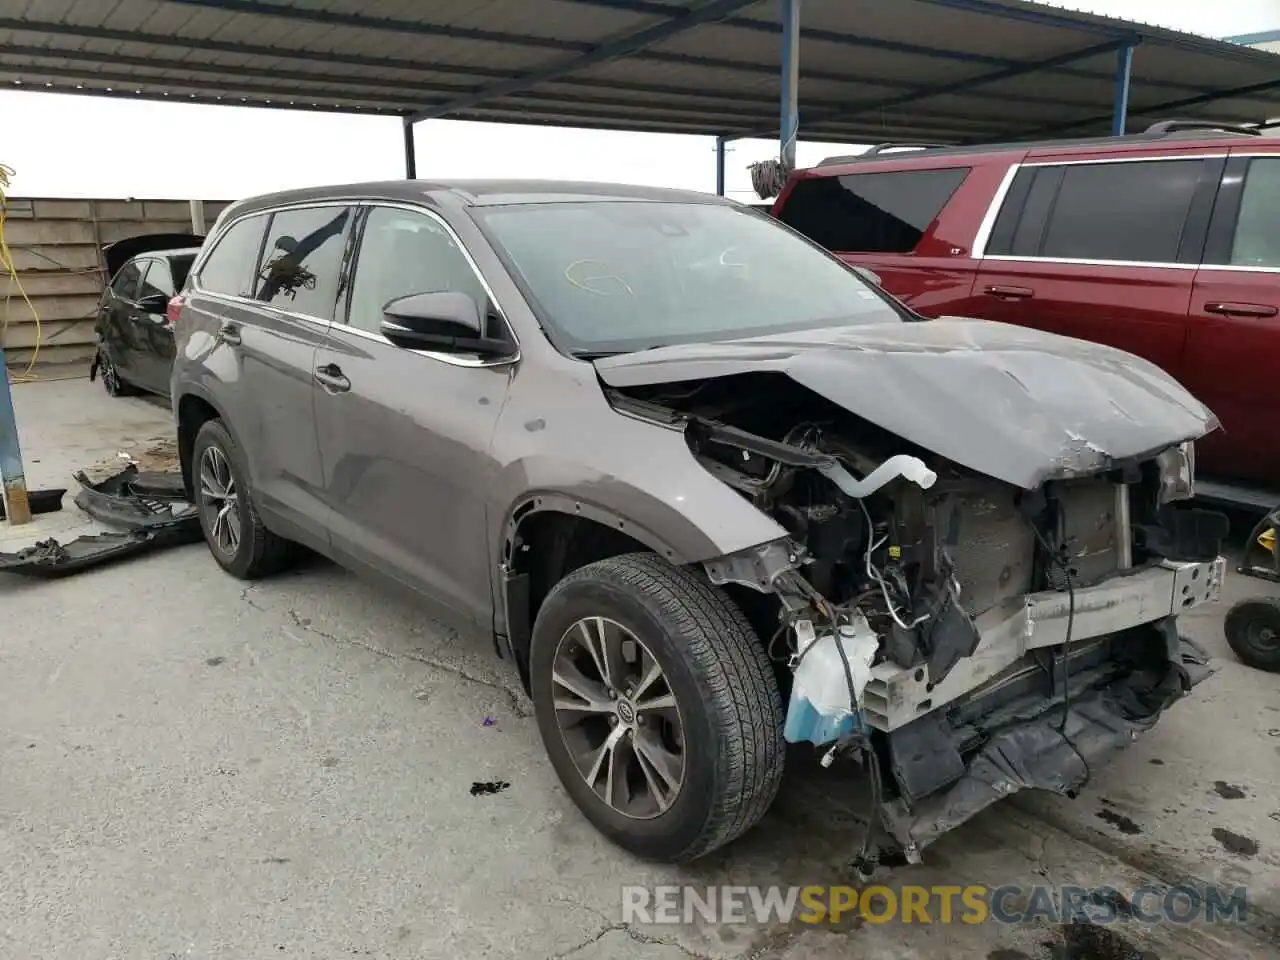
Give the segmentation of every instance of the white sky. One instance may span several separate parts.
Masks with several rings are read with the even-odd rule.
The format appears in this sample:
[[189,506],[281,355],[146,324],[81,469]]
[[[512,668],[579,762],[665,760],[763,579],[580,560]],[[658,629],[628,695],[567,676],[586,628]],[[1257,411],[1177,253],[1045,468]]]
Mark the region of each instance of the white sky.
[[[10,192],[16,196],[156,197],[228,199],[295,186],[402,177],[401,127],[397,119],[0,91],[0,116],[3,120],[0,161],[17,170]],[[711,138],[430,121],[416,127],[418,175],[425,178],[517,176],[615,181],[714,191],[714,143]],[[1209,36],[1228,36],[1280,29],[1280,0],[1063,0],[1055,5],[1155,24]],[[774,141],[739,141],[730,145],[727,161],[727,191],[740,199],[752,199],[746,164],[775,155]],[[849,146],[800,142],[798,162],[809,164]]]

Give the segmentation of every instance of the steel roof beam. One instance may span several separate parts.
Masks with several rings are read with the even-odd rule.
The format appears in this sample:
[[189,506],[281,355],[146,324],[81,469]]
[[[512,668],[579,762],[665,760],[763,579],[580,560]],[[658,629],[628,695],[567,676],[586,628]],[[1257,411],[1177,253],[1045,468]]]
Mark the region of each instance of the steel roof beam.
[[[1196,96],[1139,107],[1129,105],[1129,115],[1146,116],[1162,114],[1188,107],[1198,106],[1223,100],[1280,90],[1280,79],[1238,87],[1206,92]],[[1111,115],[1100,115],[1066,124],[1059,124],[1038,128],[1028,133],[1036,136],[1053,134],[1105,122]]]
[[884,100],[865,103],[849,109],[811,117],[811,122],[847,119],[892,107],[898,107],[940,96],[962,94],[973,88],[1014,78],[1069,63],[1109,53],[1138,42],[1138,38],[1131,36],[1106,42],[1044,60],[1021,64],[1017,66],[951,83],[924,88]]
[[[920,56],[925,58],[1008,68],[1018,67],[1020,61],[1000,56],[981,54],[863,36],[818,28],[801,26],[801,39],[820,41],[849,46]],[[562,0],[565,2],[594,7],[640,13],[649,13],[659,9],[671,10],[669,6],[648,0]],[[733,16],[722,21],[722,25],[761,33],[780,34],[782,30],[781,24],[753,17]],[[1078,78],[1112,82],[1112,73],[1095,71],[1059,68],[1055,72]],[[1198,89],[1194,84],[1175,81],[1155,81],[1147,85],[1164,89],[1189,91]],[[1118,39],[1132,34],[1109,30],[1104,35]],[[656,51],[648,51],[640,55],[640,59],[653,59],[661,54]]]
[[420,21],[376,17],[363,14],[305,8],[255,0],[164,0],[171,4],[214,9],[233,14],[250,14],[337,27],[383,30],[398,33],[478,41],[551,50],[589,52],[594,45],[588,42],[529,36],[482,29],[424,23]]
[[[325,64],[434,73],[487,80],[506,79],[515,75],[510,72],[480,66],[416,61],[399,58],[378,58],[330,52],[308,51],[203,38],[193,38],[60,23],[35,22],[0,17],[0,29],[49,34],[62,37],[143,44],[186,51],[193,50]],[[645,50],[640,56],[652,61],[776,77],[777,69],[768,65]],[[688,89],[671,85],[635,83],[605,79],[566,77],[555,81],[566,85],[659,95],[692,95]],[[841,83],[854,83],[894,90],[916,90],[917,86],[908,81],[895,81],[873,76],[805,69],[806,78]],[[969,96],[994,103],[1031,103],[1075,109],[1089,109],[1093,104],[1072,100],[975,91]],[[733,99],[766,104],[772,109],[777,100],[727,91],[717,91],[706,96],[726,100]],[[829,100],[806,98],[806,104],[835,108],[840,105]],[[273,70],[254,70],[256,76],[270,77]],[[220,66],[238,76],[244,68]]]
[[753,5],[759,0],[704,0],[691,8],[679,8],[679,15],[637,31],[621,35],[596,45],[588,52],[558,60],[554,63],[507,80],[498,81],[443,106],[420,112],[412,117],[413,122],[446,116],[472,106],[573,74],[587,68],[634,54],[653,44],[662,42],[695,27],[720,20],[743,8]]

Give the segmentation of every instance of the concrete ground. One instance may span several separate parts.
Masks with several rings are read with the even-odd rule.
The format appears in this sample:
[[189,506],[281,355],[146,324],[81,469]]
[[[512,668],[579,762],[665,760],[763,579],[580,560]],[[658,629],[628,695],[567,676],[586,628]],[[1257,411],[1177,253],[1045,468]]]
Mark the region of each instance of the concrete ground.
[[[862,785],[855,771],[818,771],[802,750],[766,823],[731,847],[684,869],[642,863],[609,846],[580,816],[555,781],[515,678],[488,646],[445,630],[422,608],[388,595],[323,561],[251,587],[227,577],[197,544],[48,583],[0,574],[0,957],[24,958],[492,958],[821,960],[838,957],[1117,960],[1280,957],[1280,678],[1243,667],[1220,636],[1226,603],[1187,617],[1185,630],[1215,654],[1220,669],[1074,800],[1022,795],[988,810],[926,851],[924,865],[893,869],[888,884],[1162,886],[1185,881],[1248,888],[1244,923],[1072,926],[1040,920],[1019,926],[842,922],[828,925],[622,924],[623,884],[853,884],[847,864],[860,839]],[[14,388],[31,487],[69,486],[72,468],[154,450],[170,433],[166,409],[145,399],[109,400],[95,383],[22,384]],[[80,529],[69,497],[66,510],[27,528],[5,529],[3,548]],[[1227,602],[1249,594],[1280,595],[1260,582],[1228,577]]]

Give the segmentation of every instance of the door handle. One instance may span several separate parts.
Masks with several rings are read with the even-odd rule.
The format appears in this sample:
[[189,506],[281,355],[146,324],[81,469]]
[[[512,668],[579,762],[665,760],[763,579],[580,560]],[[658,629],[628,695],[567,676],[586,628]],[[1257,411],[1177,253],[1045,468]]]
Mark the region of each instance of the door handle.
[[350,381],[336,364],[331,363],[319,366],[315,369],[314,377],[324,388],[328,392],[332,393],[345,392],[350,390],[351,385]]
[[242,341],[240,329],[238,324],[228,322],[222,324],[219,329],[218,338],[229,345],[240,345]]
[[984,293],[997,298],[1007,300],[1016,300],[1034,297],[1034,289],[1026,287],[999,285],[992,285],[984,288]]
[[1249,303],[1217,302],[1205,303],[1204,308],[1206,312],[1216,314],[1231,316],[1257,317],[1262,318],[1275,316],[1280,313],[1280,309],[1273,305]]

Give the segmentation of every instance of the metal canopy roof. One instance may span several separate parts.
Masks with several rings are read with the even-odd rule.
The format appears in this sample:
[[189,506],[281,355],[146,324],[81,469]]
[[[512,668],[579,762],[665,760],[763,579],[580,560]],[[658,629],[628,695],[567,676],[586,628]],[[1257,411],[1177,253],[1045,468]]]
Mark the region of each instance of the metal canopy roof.
[[[0,0],[0,87],[174,100],[368,113],[741,137],[778,134],[782,49],[780,0],[128,0]],[[913,139],[975,141],[1110,131],[1118,51],[1133,44],[1129,129],[1172,116],[1258,123],[1280,115],[1280,57],[1238,45],[1018,0],[802,0],[799,60],[800,129],[809,140],[870,141]]]

